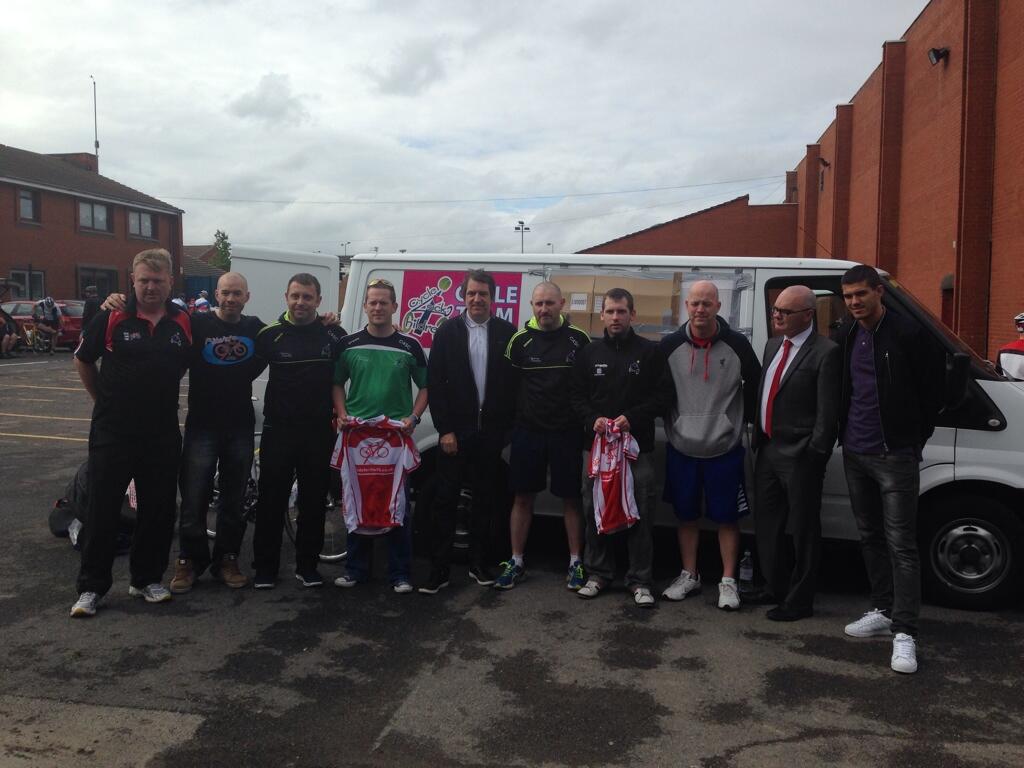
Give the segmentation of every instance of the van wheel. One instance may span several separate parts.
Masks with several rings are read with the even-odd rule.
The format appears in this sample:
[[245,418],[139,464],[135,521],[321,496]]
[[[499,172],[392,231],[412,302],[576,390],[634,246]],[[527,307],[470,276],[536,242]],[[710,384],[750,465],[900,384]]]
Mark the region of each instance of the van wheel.
[[985,609],[1004,604],[1013,597],[1019,587],[1022,560],[1024,560],[1024,526],[1005,504],[993,498],[967,496],[955,496],[937,502],[922,519],[926,521],[920,540],[923,585],[927,596],[935,602],[962,608]]

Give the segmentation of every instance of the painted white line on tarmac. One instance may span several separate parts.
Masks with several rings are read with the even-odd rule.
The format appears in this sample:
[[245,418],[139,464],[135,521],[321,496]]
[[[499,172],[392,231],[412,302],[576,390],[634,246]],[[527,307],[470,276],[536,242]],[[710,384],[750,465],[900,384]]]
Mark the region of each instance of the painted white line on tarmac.
[[0,369],[8,367],[22,366],[29,365],[36,365],[47,364],[49,361],[39,361],[35,362],[29,362],[9,363],[5,363],[0,365]]
[[26,388],[46,390],[55,390],[66,391],[85,392],[84,387],[58,387],[22,384],[10,383],[4,383],[3,387],[11,387]]
[[54,440],[61,441],[84,442],[88,442],[88,438],[81,438],[63,437],[44,435],[13,433],[0,432],[0,437],[10,437],[32,439]]
[[56,402],[51,399],[31,398],[20,398],[19,401],[22,402]]
[[83,421],[87,422],[91,421],[91,418],[75,417],[63,417],[39,415],[21,414],[14,413],[0,412],[0,416],[40,419],[60,420]]

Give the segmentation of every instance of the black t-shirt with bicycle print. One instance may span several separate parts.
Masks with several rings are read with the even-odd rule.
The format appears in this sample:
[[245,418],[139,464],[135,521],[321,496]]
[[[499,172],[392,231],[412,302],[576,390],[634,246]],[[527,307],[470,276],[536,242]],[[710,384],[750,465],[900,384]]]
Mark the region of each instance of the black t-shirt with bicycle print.
[[235,430],[253,428],[252,381],[266,368],[266,361],[256,354],[256,338],[264,324],[259,318],[242,315],[238,323],[227,323],[214,313],[202,314],[192,316],[193,345],[189,373],[189,385],[187,425],[194,428]]

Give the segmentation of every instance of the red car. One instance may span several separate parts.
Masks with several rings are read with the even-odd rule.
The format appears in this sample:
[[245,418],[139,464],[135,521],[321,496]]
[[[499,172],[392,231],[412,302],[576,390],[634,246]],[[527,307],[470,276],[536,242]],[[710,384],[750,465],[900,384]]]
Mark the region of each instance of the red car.
[[[55,300],[63,316],[63,322],[61,331],[58,337],[58,346],[74,349],[78,344],[84,307],[84,301],[78,300]],[[4,311],[11,315],[21,330],[27,321],[33,323],[33,310],[37,301],[21,299],[5,302],[1,305]]]

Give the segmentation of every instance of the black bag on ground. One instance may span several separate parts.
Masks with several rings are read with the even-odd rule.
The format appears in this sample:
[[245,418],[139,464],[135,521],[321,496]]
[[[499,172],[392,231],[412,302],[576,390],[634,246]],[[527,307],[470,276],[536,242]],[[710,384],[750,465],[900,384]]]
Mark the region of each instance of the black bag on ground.
[[[65,489],[64,496],[56,501],[49,515],[48,522],[51,533],[58,537],[71,538],[73,547],[79,549],[78,542],[88,503],[88,461],[84,461],[80,466],[76,473]],[[132,510],[127,493],[122,504],[118,537],[118,554],[130,547],[131,536],[134,531],[136,519],[136,510]]]

